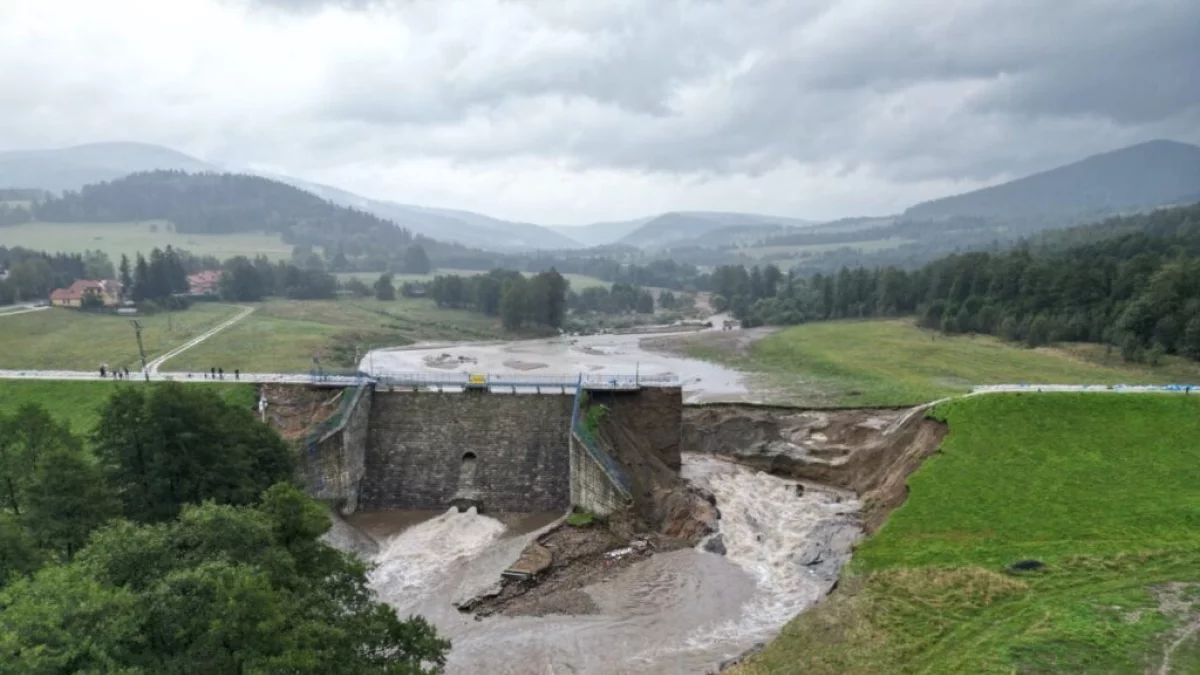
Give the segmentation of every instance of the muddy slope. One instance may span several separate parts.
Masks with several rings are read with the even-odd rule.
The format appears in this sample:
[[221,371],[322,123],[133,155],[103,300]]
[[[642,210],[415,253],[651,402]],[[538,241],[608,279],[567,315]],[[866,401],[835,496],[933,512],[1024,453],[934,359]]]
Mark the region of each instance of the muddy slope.
[[291,440],[304,438],[315,426],[335,414],[339,408],[344,390],[301,386],[290,384],[278,384],[264,383],[259,386],[259,393],[267,400],[266,422],[286,439]]
[[834,410],[805,410],[737,404],[715,404],[685,407],[683,422],[683,450],[728,456],[744,464],[775,474],[854,490],[862,498],[866,533],[875,532],[890,511],[903,502],[907,494],[906,479],[931,454],[936,451],[947,430],[944,424],[924,418],[923,409],[899,410],[876,409]]

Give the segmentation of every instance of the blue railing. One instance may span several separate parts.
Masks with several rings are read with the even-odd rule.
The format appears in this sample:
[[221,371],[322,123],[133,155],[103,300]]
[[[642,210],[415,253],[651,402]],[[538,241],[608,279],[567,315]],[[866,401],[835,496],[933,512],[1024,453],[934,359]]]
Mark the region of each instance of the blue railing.
[[581,403],[586,387],[578,381],[573,406],[571,426],[572,433],[609,478],[611,483],[621,491],[627,499],[631,497],[632,491],[632,484],[628,475],[625,471],[600,444],[588,428],[582,414]]
[[600,374],[554,375],[515,373],[474,373],[452,372],[448,373],[390,373],[377,375],[374,379],[381,385],[401,388],[410,387],[422,388],[435,387],[466,388],[470,387],[491,388],[547,388],[611,390],[635,390],[645,386],[679,386],[678,377],[661,375],[640,377],[636,374]]

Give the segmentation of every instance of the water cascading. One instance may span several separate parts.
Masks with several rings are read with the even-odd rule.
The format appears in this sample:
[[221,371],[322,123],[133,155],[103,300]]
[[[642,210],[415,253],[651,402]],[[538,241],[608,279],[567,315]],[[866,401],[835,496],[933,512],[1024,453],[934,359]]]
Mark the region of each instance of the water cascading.
[[472,452],[467,452],[463,456],[459,471],[456,492],[450,504],[461,512],[466,512],[470,507],[482,512],[483,506],[476,484],[477,456]]

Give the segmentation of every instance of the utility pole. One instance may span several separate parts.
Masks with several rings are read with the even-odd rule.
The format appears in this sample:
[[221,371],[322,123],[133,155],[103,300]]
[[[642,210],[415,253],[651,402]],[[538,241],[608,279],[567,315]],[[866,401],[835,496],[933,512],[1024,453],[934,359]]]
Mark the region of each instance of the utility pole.
[[135,319],[131,319],[130,322],[134,329],[136,335],[145,381],[149,382],[149,375],[146,362],[146,357],[144,349],[140,324]]

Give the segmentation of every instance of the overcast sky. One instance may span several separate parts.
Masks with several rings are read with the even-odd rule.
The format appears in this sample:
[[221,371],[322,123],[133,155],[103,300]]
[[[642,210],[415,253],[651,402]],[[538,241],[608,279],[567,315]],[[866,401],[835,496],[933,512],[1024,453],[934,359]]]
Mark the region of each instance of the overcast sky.
[[393,0],[0,0],[0,149],[55,147],[95,141],[130,140],[167,145],[210,161],[284,173],[383,199],[479,211],[510,219],[567,224],[629,218],[672,209],[750,211],[813,218],[892,213],[920,200],[971,189],[1143,140],[1166,138],[1200,143],[1200,1],[1192,0]]

